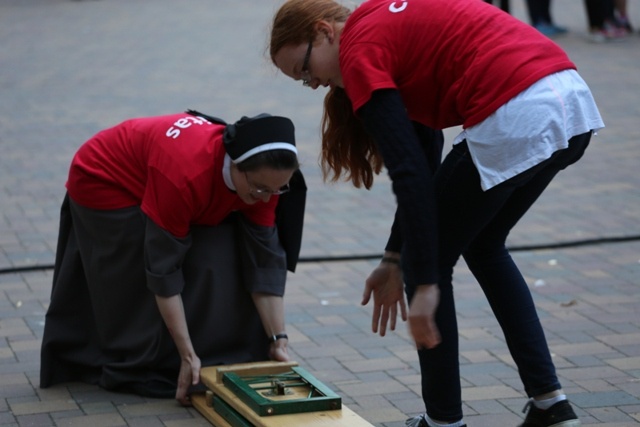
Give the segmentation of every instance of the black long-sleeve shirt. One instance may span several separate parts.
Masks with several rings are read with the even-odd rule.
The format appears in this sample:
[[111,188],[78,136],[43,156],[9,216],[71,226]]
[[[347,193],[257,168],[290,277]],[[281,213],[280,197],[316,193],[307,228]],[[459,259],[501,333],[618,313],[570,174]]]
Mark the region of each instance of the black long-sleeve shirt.
[[373,137],[382,156],[392,182],[393,190],[397,200],[397,209],[390,236],[385,249],[391,251],[402,253],[402,264],[406,284],[411,287],[422,284],[437,283],[438,277],[437,258],[438,238],[437,227],[436,202],[433,175],[440,162],[443,143],[442,132],[411,121],[408,116],[398,91],[388,89],[375,91],[369,101],[358,110],[358,114],[367,130]]

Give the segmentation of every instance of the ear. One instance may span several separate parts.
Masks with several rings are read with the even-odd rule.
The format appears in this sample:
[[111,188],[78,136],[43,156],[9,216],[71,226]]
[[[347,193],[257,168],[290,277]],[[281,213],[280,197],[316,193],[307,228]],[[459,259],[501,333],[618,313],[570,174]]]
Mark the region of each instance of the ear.
[[318,37],[318,33],[328,39],[331,44],[335,38],[336,30],[333,25],[329,22],[325,20],[317,21],[314,26],[314,30],[316,34],[316,38]]

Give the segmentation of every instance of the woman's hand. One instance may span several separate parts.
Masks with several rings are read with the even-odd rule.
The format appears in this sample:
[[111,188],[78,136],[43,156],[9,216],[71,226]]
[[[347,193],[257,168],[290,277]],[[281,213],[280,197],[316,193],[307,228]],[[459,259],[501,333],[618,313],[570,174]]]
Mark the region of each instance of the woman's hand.
[[380,336],[385,336],[388,324],[391,331],[395,330],[398,311],[398,305],[400,308],[401,316],[403,321],[407,321],[407,316],[402,277],[402,272],[399,264],[385,262],[381,262],[377,268],[373,270],[365,282],[365,287],[361,304],[366,305],[370,300],[372,293],[373,297],[372,330],[376,334],[379,330]]
[[177,386],[177,389],[175,398],[182,406],[191,406],[191,401],[188,392],[190,386],[197,385],[200,381],[201,360],[194,353],[185,358],[182,359],[180,369]]
[[439,289],[437,284],[423,285],[417,287],[410,305],[408,327],[409,325],[409,331],[416,345],[417,349],[426,348],[433,348],[441,342],[441,338],[435,320],[435,315],[439,302]]
[[285,362],[290,360],[288,353],[288,347],[287,349],[288,342],[288,338],[282,338],[275,341],[270,344],[269,354],[269,358],[272,360]]
[[156,295],[156,301],[163,319],[181,357],[181,362],[175,399],[181,404],[185,406],[190,406],[191,404],[188,394],[188,390],[191,385],[197,385],[200,380],[200,374],[201,362],[195,352],[190,338],[181,296],[179,294],[168,297],[164,297]]

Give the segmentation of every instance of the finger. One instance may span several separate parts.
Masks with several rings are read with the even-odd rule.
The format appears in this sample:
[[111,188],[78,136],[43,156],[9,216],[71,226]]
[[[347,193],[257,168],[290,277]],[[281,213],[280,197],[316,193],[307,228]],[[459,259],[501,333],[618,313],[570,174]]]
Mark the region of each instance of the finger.
[[390,330],[395,331],[396,326],[397,312],[397,307],[395,304],[391,307],[390,322]]
[[192,406],[192,403],[189,396],[185,396],[185,397],[179,400],[179,403],[183,406]]
[[425,341],[425,337],[426,335],[423,329],[422,323],[415,318],[410,316],[408,324],[409,332],[415,344],[417,349],[423,348],[428,346]]
[[277,360],[285,362],[290,360],[289,359],[288,352],[284,349],[279,349],[279,351],[277,353]]
[[382,314],[380,322],[380,336],[385,336],[386,334],[386,330],[389,318],[388,308],[384,307],[382,311]]
[[441,341],[441,337],[438,329],[436,323],[430,318],[427,324],[426,334],[428,338],[428,342],[430,346],[429,348],[432,348],[438,345]]
[[378,331],[378,326],[380,319],[380,306],[375,304],[373,309],[372,316],[372,329],[373,333],[377,333]]
[[412,322],[411,333],[417,348],[425,348],[430,349],[436,347],[441,341],[440,335],[438,330],[434,323],[424,320],[420,322]]
[[370,285],[365,284],[365,288],[364,289],[362,298],[361,303],[361,305],[366,305],[370,300],[372,292],[372,287],[368,286]]
[[189,402],[187,401],[186,396],[186,390],[182,387],[179,384],[176,394],[175,398],[181,405],[186,406],[187,406]]
[[402,318],[403,321],[407,321],[407,308],[403,297],[400,301],[401,312]]

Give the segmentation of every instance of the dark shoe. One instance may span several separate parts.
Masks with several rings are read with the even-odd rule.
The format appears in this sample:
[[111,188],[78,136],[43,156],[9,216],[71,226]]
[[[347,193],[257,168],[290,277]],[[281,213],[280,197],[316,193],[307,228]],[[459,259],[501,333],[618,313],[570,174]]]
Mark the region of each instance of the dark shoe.
[[530,409],[523,423],[518,427],[579,427],[581,423],[567,400],[563,400],[555,404],[546,410],[539,409],[533,405],[533,401],[529,400],[523,409],[523,413]]
[[406,420],[405,426],[410,427],[428,427],[428,424],[424,418],[424,414],[417,416]]

